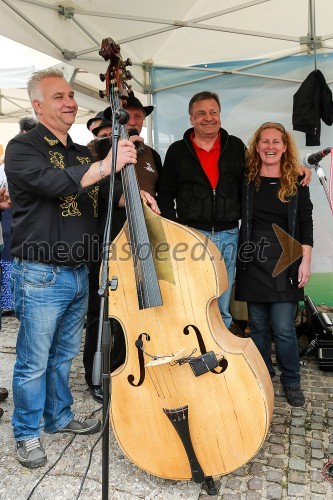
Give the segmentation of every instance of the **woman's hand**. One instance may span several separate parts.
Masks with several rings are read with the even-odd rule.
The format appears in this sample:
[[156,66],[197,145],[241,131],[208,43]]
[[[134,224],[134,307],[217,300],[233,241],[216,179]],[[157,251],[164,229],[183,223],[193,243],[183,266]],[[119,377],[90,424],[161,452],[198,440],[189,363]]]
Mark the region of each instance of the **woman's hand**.
[[4,187],[0,189],[0,210],[4,210],[11,207],[11,203],[9,195],[7,188]]
[[303,165],[299,165],[299,175],[302,176],[304,175],[304,177],[300,182],[301,185],[304,186],[309,186],[311,181],[312,173],[311,169]]
[[298,288],[301,288],[305,286],[308,282],[310,278],[311,273],[310,268],[312,249],[312,247],[308,245],[302,245],[303,255],[301,263],[298,270]]

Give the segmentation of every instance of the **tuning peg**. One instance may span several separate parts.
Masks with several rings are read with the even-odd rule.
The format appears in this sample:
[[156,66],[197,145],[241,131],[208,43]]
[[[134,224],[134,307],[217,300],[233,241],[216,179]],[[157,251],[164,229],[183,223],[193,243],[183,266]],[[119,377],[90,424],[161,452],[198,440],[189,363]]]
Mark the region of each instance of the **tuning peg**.
[[101,82],[104,82],[106,78],[105,75],[106,74],[101,74],[103,73],[99,74],[99,79],[100,77]]
[[104,91],[100,90],[99,91],[98,93],[101,98],[104,98],[106,95]]
[[132,66],[132,62],[130,58],[127,58],[124,62],[125,66]]
[[130,71],[126,70],[125,75],[125,79],[127,80],[131,80],[133,77]]

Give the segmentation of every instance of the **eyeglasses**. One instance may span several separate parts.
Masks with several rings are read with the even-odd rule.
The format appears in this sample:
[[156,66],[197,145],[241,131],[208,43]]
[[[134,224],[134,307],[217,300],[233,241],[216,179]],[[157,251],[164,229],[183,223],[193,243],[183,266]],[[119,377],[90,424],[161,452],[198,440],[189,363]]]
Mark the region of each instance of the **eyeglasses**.
[[275,122],[265,122],[258,128],[260,129],[265,128],[269,128],[269,126],[272,126],[274,128],[276,127],[282,129],[283,133],[285,133],[285,129],[283,125],[281,123]]

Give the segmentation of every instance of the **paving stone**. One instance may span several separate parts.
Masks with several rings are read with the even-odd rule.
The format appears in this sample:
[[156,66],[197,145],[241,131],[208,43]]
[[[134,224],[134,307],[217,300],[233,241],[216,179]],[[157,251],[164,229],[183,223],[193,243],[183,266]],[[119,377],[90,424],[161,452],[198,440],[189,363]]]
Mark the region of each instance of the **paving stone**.
[[268,456],[267,458],[267,462],[269,466],[277,468],[283,468],[285,464],[287,461],[282,458],[280,458],[272,456]]
[[311,453],[312,458],[317,459],[315,458],[321,459],[319,458],[324,458],[324,454],[323,450],[315,449],[313,449]]
[[234,490],[239,490],[241,486],[242,482],[239,478],[229,477],[231,478],[228,478],[226,483],[226,487],[231,489]]
[[314,482],[312,484],[311,482],[310,488],[311,492],[319,494],[323,494],[324,495],[326,491],[326,489],[325,485]]
[[308,498],[307,494],[305,490],[304,485],[291,483],[288,483],[287,491],[288,493],[288,499],[291,500],[292,497],[294,496],[298,498]]
[[315,469],[322,470],[325,464],[325,461],[318,459],[311,459],[310,462],[310,466]]
[[322,441],[313,439],[313,440],[310,441],[310,445],[312,449],[322,449],[322,443],[323,445]]
[[311,429],[319,430],[323,430],[324,427],[322,423],[315,422],[311,422]]
[[263,481],[261,478],[257,477],[252,477],[248,482],[248,488],[251,490],[261,490],[263,485]]
[[307,474],[305,472],[301,472],[296,470],[289,470],[287,478],[288,480],[288,482],[294,483],[305,484],[307,478]]
[[305,436],[300,436],[292,435],[292,444],[295,445],[304,446],[304,448],[307,444],[307,441]]
[[249,473],[254,476],[261,476],[263,473],[264,469],[264,465],[260,463],[256,462],[251,464],[249,469]]
[[306,450],[304,446],[301,446],[292,444],[290,447],[290,456],[304,458],[305,456]]
[[254,491],[247,491],[245,496],[246,500],[262,500],[262,494],[260,492]]
[[[224,493],[226,494],[222,494],[222,496],[218,498],[221,498],[223,500],[241,500],[241,496],[240,494]],[[208,498],[212,498],[214,497],[210,497]]]
[[267,481],[269,481],[281,482],[283,477],[283,471],[275,469],[269,469],[266,471],[266,475]]
[[294,417],[296,418],[292,418],[291,423],[292,426],[301,427],[305,425],[305,419],[300,417]]
[[270,500],[280,500],[282,497],[283,489],[281,485],[279,484],[273,483],[269,483],[267,487],[267,499]]
[[305,471],[306,467],[306,462],[304,459],[291,457],[289,460],[289,467],[292,469],[300,471]]
[[233,475],[238,476],[245,476],[246,472],[245,467],[243,467],[236,469],[233,473]]
[[281,445],[273,444],[269,446],[269,453],[272,454],[280,455],[284,453],[285,451],[285,446]]
[[290,434],[292,435],[301,436],[305,436],[305,429],[300,427],[292,427],[290,430]]

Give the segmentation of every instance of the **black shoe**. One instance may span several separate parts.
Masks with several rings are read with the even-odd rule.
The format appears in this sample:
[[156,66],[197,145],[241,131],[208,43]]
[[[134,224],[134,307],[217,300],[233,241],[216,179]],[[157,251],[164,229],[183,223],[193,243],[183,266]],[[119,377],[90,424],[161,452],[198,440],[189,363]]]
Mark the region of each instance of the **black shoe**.
[[17,441],[17,450],[16,452],[18,460],[24,467],[31,468],[36,468],[44,466],[46,464],[47,458],[45,451],[41,443],[40,438],[35,437],[27,440]]
[[0,400],[1,402],[5,400],[8,396],[8,390],[6,388],[0,387]]
[[290,387],[284,387],[284,388],[286,395],[287,400],[290,405],[296,407],[301,407],[305,405],[305,400],[304,395],[300,388]]
[[103,404],[103,391],[102,387],[93,387],[95,388],[90,388],[89,390],[92,397],[95,401],[101,404]]
[[93,434],[99,431],[101,426],[101,421],[99,420],[87,418],[87,419],[83,417],[78,415],[74,415],[72,420],[63,428],[56,432],[69,432],[77,434]]

